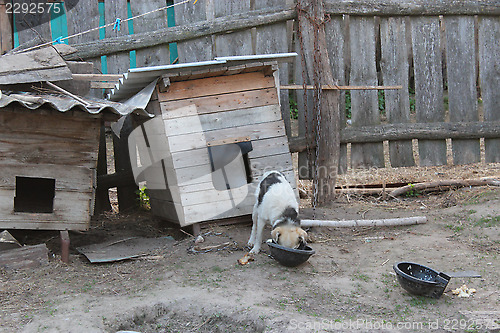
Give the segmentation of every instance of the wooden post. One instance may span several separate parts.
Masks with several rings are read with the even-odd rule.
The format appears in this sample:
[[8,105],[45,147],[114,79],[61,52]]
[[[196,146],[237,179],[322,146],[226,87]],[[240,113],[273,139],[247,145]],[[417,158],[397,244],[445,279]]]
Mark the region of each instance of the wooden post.
[[62,230],[61,232],[60,230],[61,248],[61,259],[64,263],[68,264],[69,262],[69,255],[70,239],[69,235],[68,230]]
[[[335,198],[335,187],[339,163],[340,143],[340,125],[339,94],[338,90],[326,90],[321,93],[320,107],[321,127],[318,139],[318,156],[316,168],[317,181],[313,190],[317,194],[314,204],[324,205]],[[313,78],[316,70],[320,77],[320,84],[335,84],[330,63],[326,41],[325,30],[325,14],[323,0],[299,0],[298,5],[298,19],[299,29],[302,36],[303,46],[300,51],[304,53],[308,77]],[[314,68],[319,64],[320,68]]]
[[119,210],[122,211],[136,206],[136,200],[137,196],[136,192],[138,188],[132,175],[131,168],[131,164],[128,146],[128,137],[133,128],[133,120],[130,114],[126,118],[120,133],[120,138],[114,135],[113,136],[113,140],[115,160],[115,172],[117,173],[130,175],[127,180],[126,185],[117,186],[117,191],[119,206]]
[[94,210],[94,214],[96,215],[102,212],[111,210],[108,188],[103,186],[102,185],[99,179],[102,176],[107,174],[107,152],[106,145],[105,126],[101,125],[100,136],[98,157],[97,168],[97,184],[95,206]]

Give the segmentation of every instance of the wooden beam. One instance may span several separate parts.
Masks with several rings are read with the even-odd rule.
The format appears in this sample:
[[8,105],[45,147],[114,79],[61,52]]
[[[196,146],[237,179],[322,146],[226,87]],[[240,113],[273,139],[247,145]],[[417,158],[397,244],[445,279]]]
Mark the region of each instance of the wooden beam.
[[418,216],[414,217],[397,218],[389,219],[365,220],[342,220],[338,221],[326,220],[301,220],[301,227],[316,227],[320,226],[333,227],[367,227],[392,226],[409,225],[426,223],[428,219],[424,216]]
[[359,1],[345,0],[331,1],[325,4],[326,14],[337,15],[341,15],[345,14],[352,15],[381,16],[391,16],[400,15],[411,16],[416,15],[421,16],[426,15],[430,16],[447,15],[500,15],[500,7],[497,0],[453,0],[449,1],[435,0],[365,0]]
[[[387,140],[392,141],[418,139],[467,139],[490,138],[500,138],[500,121],[493,121],[491,122],[474,122],[452,123],[443,122],[439,123],[413,123],[387,124],[375,126],[368,126],[353,128],[347,128],[341,131],[340,138],[340,143],[352,143],[381,142]],[[306,139],[303,137],[294,137],[289,139],[290,152],[300,152],[306,150]]]
[[402,195],[407,193],[411,191],[426,191],[446,188],[447,189],[451,187],[460,187],[483,186],[500,186],[500,180],[496,179],[488,178],[482,179],[458,180],[443,180],[413,184],[409,184],[405,186],[392,190],[389,194],[394,197]]
[[102,39],[85,43],[75,44],[71,45],[79,51],[75,53],[67,56],[65,59],[69,60],[94,58],[99,56],[151,47],[164,44],[189,40],[211,35],[223,33],[232,32],[289,20],[296,17],[296,13],[294,9],[279,10],[280,11],[266,9],[237,15],[226,16],[207,21],[198,22],[186,25],[160,29],[155,31]]

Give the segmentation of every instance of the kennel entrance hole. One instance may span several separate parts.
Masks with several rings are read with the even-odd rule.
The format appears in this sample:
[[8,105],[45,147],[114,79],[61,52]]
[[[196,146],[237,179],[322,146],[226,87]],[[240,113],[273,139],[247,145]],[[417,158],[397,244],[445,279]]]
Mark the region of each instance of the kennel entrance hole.
[[225,143],[225,140],[218,144],[210,143],[208,144],[208,148],[212,174],[212,181],[215,189],[221,191],[238,188],[252,182],[252,177],[248,154],[253,149],[251,141],[245,137],[246,140],[238,141],[236,139],[231,143]]
[[46,178],[26,177],[16,176],[16,184],[14,202],[14,212],[37,213],[53,213],[53,206],[55,194],[55,179],[51,178]]

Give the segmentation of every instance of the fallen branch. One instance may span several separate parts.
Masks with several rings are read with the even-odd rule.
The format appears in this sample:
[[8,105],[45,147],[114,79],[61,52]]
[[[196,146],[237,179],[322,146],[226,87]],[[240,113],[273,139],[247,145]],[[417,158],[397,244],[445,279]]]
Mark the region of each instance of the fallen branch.
[[415,217],[398,218],[390,219],[366,220],[344,220],[340,221],[322,220],[301,220],[301,227],[312,227],[316,226],[335,227],[371,227],[388,226],[409,225],[426,223],[428,219],[424,216],[419,216]]
[[402,195],[412,191],[433,190],[452,187],[482,186],[490,185],[491,186],[500,186],[500,181],[497,179],[488,178],[488,179],[482,178],[484,179],[458,180],[445,180],[419,183],[415,184],[409,184],[405,186],[392,190],[389,194],[394,197]]

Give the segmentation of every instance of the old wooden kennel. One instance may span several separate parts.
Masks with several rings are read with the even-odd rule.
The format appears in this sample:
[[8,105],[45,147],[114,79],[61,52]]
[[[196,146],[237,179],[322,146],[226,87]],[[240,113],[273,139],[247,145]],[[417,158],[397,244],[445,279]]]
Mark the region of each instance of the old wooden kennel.
[[137,164],[133,161],[133,169],[138,181],[145,180],[153,213],[165,219],[176,222],[183,226],[201,222],[251,214],[254,203],[255,186],[264,172],[270,170],[281,170],[295,189],[296,187],[290,152],[280,109],[278,71],[277,60],[287,59],[294,55],[280,55],[217,58],[213,61],[130,70],[112,97],[117,100],[129,96],[131,91],[127,87],[138,86],[136,80],[153,81],[155,86],[147,110],[158,115],[133,132],[128,141],[132,156],[138,156]]
[[0,99],[0,229],[86,230],[93,212],[96,177],[95,173],[97,161],[100,128],[104,114],[109,119],[117,119],[120,113],[110,105],[115,103],[102,104],[94,103],[91,108],[70,98],[26,93],[20,94],[8,94],[4,92]]

